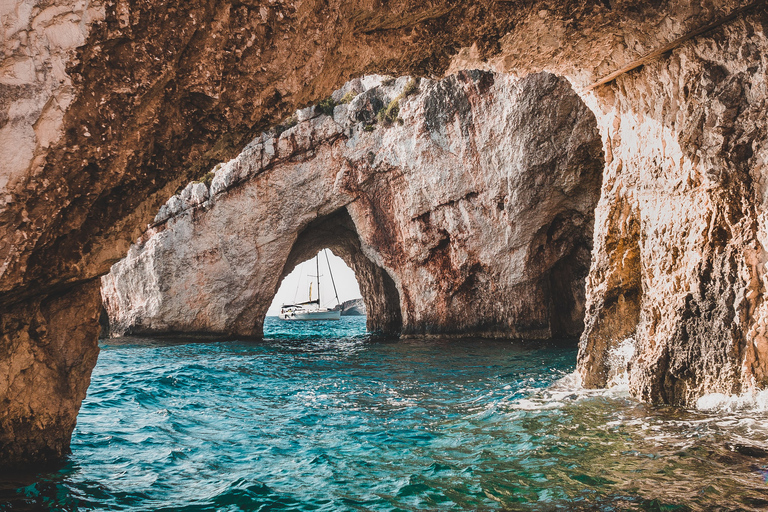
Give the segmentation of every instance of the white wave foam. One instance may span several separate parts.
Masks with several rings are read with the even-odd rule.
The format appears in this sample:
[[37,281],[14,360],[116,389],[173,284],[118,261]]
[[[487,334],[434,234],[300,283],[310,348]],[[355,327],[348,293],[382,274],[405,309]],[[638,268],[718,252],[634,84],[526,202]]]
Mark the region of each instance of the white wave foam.
[[581,376],[578,371],[574,371],[556,380],[550,387],[551,390],[560,390],[570,392],[580,391],[583,390],[583,385]]
[[555,409],[584,398],[601,396],[615,398],[629,398],[629,381],[628,366],[635,352],[635,341],[633,337],[629,337],[619,343],[608,352],[608,365],[609,369],[607,386],[603,389],[587,389],[583,387],[582,378],[578,371],[567,374],[554,382],[546,388],[533,391],[529,396],[515,400],[511,405],[512,409],[532,410],[544,410]]
[[629,364],[635,352],[635,339],[631,336],[622,341],[609,351],[608,356],[608,361],[609,371],[607,385],[607,389],[615,389],[617,391],[629,390],[629,375],[628,370]]
[[560,378],[544,389],[532,389],[530,395],[513,401],[510,405],[511,409],[531,411],[543,411],[565,407],[566,405],[586,398],[602,396],[606,397],[621,398],[628,396],[628,388],[615,387],[602,389],[588,389],[583,387],[581,375],[575,371]]
[[551,399],[543,399],[537,396],[535,399],[529,399],[523,398],[518,400],[511,404],[511,409],[515,410],[530,411],[544,411],[554,409],[558,409],[564,407],[567,403]]
[[628,370],[629,364],[635,352],[635,338],[629,337],[622,341],[608,352],[608,377],[606,389],[587,389],[583,387],[581,375],[575,371],[554,382],[547,390],[553,393],[572,394],[587,396],[603,395],[608,396],[623,396],[628,394],[629,388],[629,377]]
[[696,403],[696,409],[704,411],[731,412],[741,411],[760,412],[768,412],[768,390],[762,390],[735,395],[728,395],[721,393],[713,393],[705,395],[699,398]]

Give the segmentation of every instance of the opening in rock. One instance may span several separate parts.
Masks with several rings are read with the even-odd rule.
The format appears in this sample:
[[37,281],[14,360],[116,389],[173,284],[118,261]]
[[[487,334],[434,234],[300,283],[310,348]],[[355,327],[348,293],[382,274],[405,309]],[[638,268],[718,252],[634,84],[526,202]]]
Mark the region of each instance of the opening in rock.
[[[334,213],[311,222],[298,236],[287,259],[279,282],[286,284],[286,277],[296,269],[301,267],[301,263],[309,260],[324,249],[328,249],[340,258],[353,273],[367,313],[367,327],[368,331],[390,334],[398,333],[402,325],[399,294],[393,280],[386,271],[375,264],[363,253],[362,246],[353,222],[346,209],[341,209]],[[273,311],[279,311],[279,303],[284,295],[281,291],[277,291],[271,307]],[[320,281],[326,297],[333,293],[330,282]],[[321,297],[322,305],[328,306],[327,300]],[[321,275],[325,266],[325,262],[321,262]],[[340,299],[346,296],[339,290]],[[321,260],[325,257],[321,254]]]
[[[344,261],[329,250],[324,249],[313,258],[303,262],[296,267],[284,278],[276,295],[268,311],[267,316],[278,316],[284,305],[297,305],[304,302],[318,301],[318,307],[333,310],[338,310],[343,313],[347,312],[347,308],[353,308],[354,304],[360,302],[360,307],[349,311],[355,316],[365,316],[365,309],[362,301],[358,283],[353,270],[348,267]],[[319,280],[317,276],[319,271]]]
[[548,290],[549,302],[547,306],[551,336],[555,338],[578,338],[584,330],[585,296],[585,282],[590,266],[592,245],[593,219],[571,210],[556,215],[549,226],[542,230],[538,237],[542,249],[535,255],[539,261],[554,260],[548,272],[548,276],[542,286]]
[[[237,158],[212,170],[210,182],[193,182],[166,203],[156,217],[151,234],[138,242],[103,281],[102,292],[112,334],[205,333],[235,337],[260,337],[265,316],[282,280],[298,265],[327,247],[344,260],[356,274],[368,314],[368,329],[387,333],[467,335],[535,339],[578,337],[583,328],[584,288],[592,245],[595,207],[599,198],[604,160],[595,118],[565,80],[544,72],[521,79],[474,70],[436,81],[402,78],[352,81],[334,94],[334,111],[311,107],[296,114],[291,123],[257,137]],[[397,106],[398,122],[388,122],[378,117],[382,105]]]

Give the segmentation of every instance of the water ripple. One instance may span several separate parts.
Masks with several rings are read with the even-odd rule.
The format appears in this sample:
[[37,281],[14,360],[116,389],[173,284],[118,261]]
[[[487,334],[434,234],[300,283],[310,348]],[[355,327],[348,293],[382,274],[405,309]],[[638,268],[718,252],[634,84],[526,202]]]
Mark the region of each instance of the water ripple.
[[141,339],[108,340],[103,347],[73,438],[69,463],[58,472],[0,479],[0,510],[323,510],[712,510],[763,510],[768,508],[768,413],[758,407],[745,407],[749,400],[712,397],[696,411],[652,406],[630,400],[620,374],[614,389],[598,391],[581,390],[573,373],[576,352],[574,343],[521,343],[481,340],[409,340],[394,343],[364,335],[364,319],[348,318],[340,323],[307,325],[317,330],[296,330],[295,324],[266,323],[273,335],[258,343]]

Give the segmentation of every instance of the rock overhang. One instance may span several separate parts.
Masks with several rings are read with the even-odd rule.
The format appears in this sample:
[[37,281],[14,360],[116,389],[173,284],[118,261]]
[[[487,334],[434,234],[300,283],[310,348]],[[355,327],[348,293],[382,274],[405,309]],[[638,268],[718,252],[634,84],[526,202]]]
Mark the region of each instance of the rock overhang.
[[[606,283],[620,282],[626,251],[641,253],[634,272],[641,280],[638,323],[629,322],[636,345],[631,388],[636,397],[668,403],[689,403],[702,393],[744,391],[766,385],[768,353],[764,294],[766,222],[762,212],[765,141],[765,8],[762,2],[708,32],[689,39],[639,68],[587,93],[584,88],[639,57],[723,18],[740,6],[736,1],[647,3],[574,0],[560,3],[476,2],[447,5],[390,1],[386,6],[351,3],[254,6],[249,4],[139,4],[59,3],[63,23],[78,19],[78,31],[87,36],[84,46],[58,53],[41,47],[65,39],[34,37],[33,20],[52,11],[31,9],[0,13],[7,32],[4,77],[33,68],[5,66],[31,52],[36,67],[22,77],[30,83],[20,88],[6,81],[0,123],[28,136],[21,180],[9,180],[0,199],[2,333],[10,364],[21,349],[10,340],[47,338],[38,321],[42,304],[59,301],[79,304],[91,295],[80,288],[121,258],[172,192],[240,150],[258,132],[295,109],[323,99],[344,80],[361,73],[388,70],[430,76],[468,68],[484,68],[521,75],[545,69],[568,78],[596,116],[606,157],[602,197],[597,209],[592,268],[587,287],[587,333],[582,341],[580,369],[583,375],[604,375],[604,354],[620,340],[593,322],[611,315],[603,298],[626,295]],[[640,225],[639,245],[622,244],[620,233],[634,231],[622,222]],[[60,130],[43,121],[40,139],[30,136],[38,120],[60,119]],[[21,108],[31,92],[48,110]],[[75,345],[92,330],[82,327],[70,337]],[[27,411],[26,405],[12,402],[5,411]],[[23,446],[26,433],[19,431],[12,443]],[[44,422],[45,410],[26,415]],[[279,48],[306,49],[314,43],[314,51],[283,51]],[[19,395],[8,387],[0,396]],[[60,425],[74,425],[73,416]]]

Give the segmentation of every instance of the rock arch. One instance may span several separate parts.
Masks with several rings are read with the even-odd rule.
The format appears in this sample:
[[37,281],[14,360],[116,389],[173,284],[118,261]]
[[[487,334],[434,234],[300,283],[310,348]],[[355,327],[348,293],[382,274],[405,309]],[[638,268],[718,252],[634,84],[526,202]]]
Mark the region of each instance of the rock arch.
[[[583,329],[584,283],[589,268],[594,212],[601,184],[602,155],[594,119],[566,82],[546,73],[519,79],[487,72],[463,72],[440,81],[389,80],[369,89],[356,80],[334,94],[338,99],[353,91],[351,102],[337,106],[332,114],[314,108],[297,113],[298,124],[278,133],[263,134],[237,158],[217,170],[208,191],[203,184],[193,184],[169,200],[158,216],[159,225],[104,277],[103,297],[115,332],[203,332],[244,336],[260,336],[262,320],[284,274],[325,246],[334,248],[359,274],[373,329],[406,334],[454,334],[526,338],[577,337]],[[376,121],[376,113],[397,103],[398,119]],[[179,205],[195,203],[196,189],[203,187],[198,199],[210,198],[185,210]]]
[[[99,302],[96,279],[126,253],[168,195],[218,161],[232,157],[256,134],[294,109],[321,100],[345,80],[368,72],[383,71],[431,76],[462,69],[487,68],[519,75],[546,70],[568,78],[596,115],[607,161],[596,222],[593,271],[599,273],[614,238],[607,216],[614,201],[628,202],[639,214],[643,296],[630,384],[634,395],[669,403],[689,403],[705,392],[747,390],[768,384],[768,365],[765,189],[766,133],[766,2],[750,2],[751,9],[728,18],[743,2],[732,0],[696,2],[637,2],[586,0],[559,2],[398,2],[310,2],[262,5],[224,2],[60,2],[54,8],[2,9],[0,19],[6,33],[0,111],[0,146],[7,157],[0,168],[0,313],[0,433],[0,460],[35,460],[64,452],[75,417],[36,403],[33,394],[50,394],[64,385],[71,393],[61,399],[77,410],[94,352]],[[725,17],[729,22],[672,47],[640,67],[588,93],[586,87],[631,61]],[[599,291],[587,292],[587,314],[601,314]],[[72,308],[79,315],[51,315]],[[721,309],[711,297],[725,297]],[[585,337],[581,353],[591,345]]]
[[358,234],[351,218],[346,209],[341,209],[336,212],[312,222],[299,234],[288,256],[281,276],[280,282],[301,262],[313,257],[320,249],[329,248],[346,263],[355,273],[367,312],[367,329],[372,332],[388,335],[399,334],[402,329],[402,318],[399,293],[393,280],[385,270],[375,264],[364,254]]

